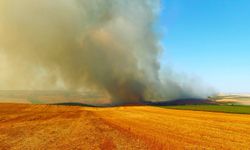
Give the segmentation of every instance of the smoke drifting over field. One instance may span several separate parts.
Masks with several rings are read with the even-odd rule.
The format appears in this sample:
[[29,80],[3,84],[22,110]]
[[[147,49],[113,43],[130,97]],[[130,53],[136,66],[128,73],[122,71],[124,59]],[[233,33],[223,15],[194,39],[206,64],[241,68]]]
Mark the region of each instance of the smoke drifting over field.
[[185,84],[181,79],[172,76],[170,71],[166,71],[163,76],[159,74],[160,66],[158,59],[160,50],[159,39],[153,28],[156,19],[160,9],[160,0],[42,0],[38,1],[30,0],[0,0],[0,53],[1,60],[0,69],[0,89],[56,89],[77,90],[93,90],[110,96],[114,102],[136,102],[141,100],[158,98],[171,99],[193,97],[201,97],[207,94],[207,91],[203,92],[197,91],[194,85]]

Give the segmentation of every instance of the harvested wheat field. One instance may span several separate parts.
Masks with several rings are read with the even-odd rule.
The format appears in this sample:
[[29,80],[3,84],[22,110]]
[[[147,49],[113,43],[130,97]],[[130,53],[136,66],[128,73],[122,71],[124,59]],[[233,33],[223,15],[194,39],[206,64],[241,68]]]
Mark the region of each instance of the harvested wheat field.
[[250,149],[250,115],[231,114],[182,110],[175,110],[146,106],[130,106],[124,107],[102,108],[82,107],[70,106],[34,105],[14,104],[0,104],[0,149],[68,149],[125,149]]

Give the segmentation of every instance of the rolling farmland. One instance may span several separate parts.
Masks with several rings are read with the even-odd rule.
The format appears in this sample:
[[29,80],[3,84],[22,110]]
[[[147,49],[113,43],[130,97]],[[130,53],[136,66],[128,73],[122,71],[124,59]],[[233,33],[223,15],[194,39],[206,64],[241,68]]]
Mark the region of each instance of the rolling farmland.
[[205,148],[212,149],[245,149],[249,148],[250,142],[250,115],[234,114],[181,110],[176,110],[147,106],[133,106],[105,108],[88,107],[66,106],[36,105],[16,104],[0,104],[0,145],[1,149],[53,149],[59,148],[70,149],[174,149],[201,149]]

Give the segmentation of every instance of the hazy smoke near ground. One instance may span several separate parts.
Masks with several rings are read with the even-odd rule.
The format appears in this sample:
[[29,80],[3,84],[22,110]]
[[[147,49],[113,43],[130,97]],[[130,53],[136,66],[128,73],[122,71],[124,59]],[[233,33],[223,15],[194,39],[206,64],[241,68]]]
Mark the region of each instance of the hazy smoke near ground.
[[164,100],[169,99],[193,97],[200,97],[206,94],[193,90],[192,84],[188,85],[183,82],[177,77],[170,75],[171,73],[167,71],[161,77],[159,72],[160,68],[158,57],[161,48],[159,44],[159,38],[154,30],[154,24],[160,9],[160,0],[41,0],[37,1],[33,0],[0,0],[0,89],[53,89],[80,90],[94,90],[108,95],[112,98],[113,102],[136,102],[142,100],[162,98]]

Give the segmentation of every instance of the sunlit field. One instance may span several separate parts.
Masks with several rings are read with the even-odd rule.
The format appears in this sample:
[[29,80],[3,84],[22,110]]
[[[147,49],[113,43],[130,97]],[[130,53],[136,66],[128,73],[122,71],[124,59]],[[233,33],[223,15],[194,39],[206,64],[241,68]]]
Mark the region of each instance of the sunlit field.
[[200,111],[178,110],[147,106],[137,106],[117,107],[105,108],[89,107],[67,106],[16,104],[0,104],[0,145],[1,149],[37,149],[41,148],[48,149],[137,149],[245,149],[249,148],[250,142],[250,115],[209,112]]

